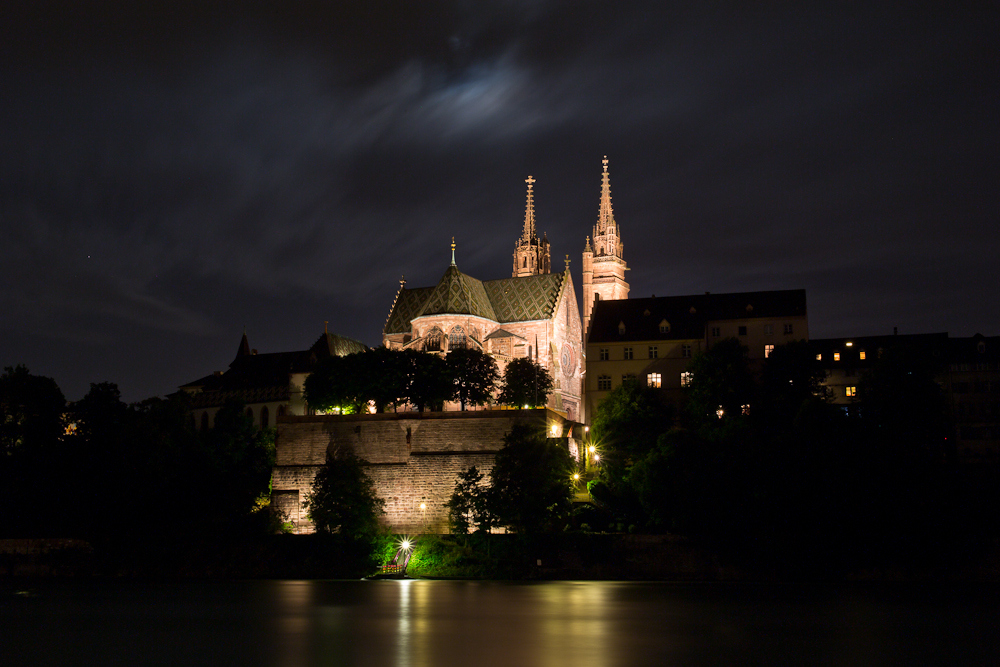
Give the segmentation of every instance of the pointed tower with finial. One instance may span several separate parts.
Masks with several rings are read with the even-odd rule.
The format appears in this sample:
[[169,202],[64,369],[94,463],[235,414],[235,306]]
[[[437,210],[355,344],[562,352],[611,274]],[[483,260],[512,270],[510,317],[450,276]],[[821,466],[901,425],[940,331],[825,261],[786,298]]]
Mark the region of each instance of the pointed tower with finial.
[[583,326],[585,338],[588,330],[595,299],[606,300],[628,299],[629,286],[625,279],[625,273],[628,269],[623,257],[623,248],[618,225],[614,218],[611,200],[610,181],[607,156],[604,156],[600,203],[598,220],[593,229],[593,246],[589,236],[582,255]]
[[533,195],[533,186],[535,179],[529,175],[525,182],[527,183],[527,198],[523,230],[522,235],[516,243],[513,258],[513,266],[512,277],[523,277],[550,273],[550,252],[549,243],[545,234],[541,240],[537,236],[535,221]]

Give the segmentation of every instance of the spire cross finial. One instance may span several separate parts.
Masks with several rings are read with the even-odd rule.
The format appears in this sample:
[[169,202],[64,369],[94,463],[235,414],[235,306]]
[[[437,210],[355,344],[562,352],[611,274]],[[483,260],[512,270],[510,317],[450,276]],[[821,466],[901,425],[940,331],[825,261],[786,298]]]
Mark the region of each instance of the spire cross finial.
[[608,162],[609,162],[607,157],[606,154],[603,158],[603,167],[605,172],[607,172],[608,166]]
[[569,269],[569,265],[571,261],[569,256],[567,253],[565,256],[565,265],[567,272]]
[[536,182],[536,181],[530,174],[527,179],[525,181],[528,185],[528,189],[531,190],[534,182]]
[[451,248],[452,253],[452,257],[451,264],[454,265],[456,264],[455,257],[455,248],[456,246],[455,241],[455,237],[452,237]]

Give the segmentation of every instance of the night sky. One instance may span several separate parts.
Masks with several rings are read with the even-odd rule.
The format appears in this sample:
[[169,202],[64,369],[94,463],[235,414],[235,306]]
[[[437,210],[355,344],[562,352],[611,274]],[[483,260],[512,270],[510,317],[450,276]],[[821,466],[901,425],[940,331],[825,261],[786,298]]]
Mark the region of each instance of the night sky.
[[1000,334],[997,258],[1000,247],[1000,62],[996,13],[942,4],[933,13],[902,4],[783,2],[479,2],[73,3],[17,2],[0,9],[0,364],[25,363],[34,373],[54,377],[70,401],[82,397],[91,382],[115,381],[129,402],[164,393],[230,363],[245,325],[252,347],[264,352],[306,349],[324,328],[376,345],[402,274],[412,287],[434,284],[446,269],[455,235],[459,269],[482,280],[507,277],[523,218],[526,176],[534,175],[538,229],[548,233],[555,271],[568,253],[578,291],[581,250],[597,216],[602,156],[609,157],[614,210],[623,235],[632,296],[806,288],[812,337],[949,331],[953,335]]

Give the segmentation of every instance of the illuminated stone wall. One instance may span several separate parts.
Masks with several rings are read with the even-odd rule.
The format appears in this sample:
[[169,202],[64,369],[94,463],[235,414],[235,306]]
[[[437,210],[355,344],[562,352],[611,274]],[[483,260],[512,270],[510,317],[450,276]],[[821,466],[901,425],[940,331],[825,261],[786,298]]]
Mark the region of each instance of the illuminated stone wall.
[[503,445],[503,438],[517,421],[534,422],[551,435],[566,436],[570,425],[560,414],[549,410],[495,410],[473,412],[395,413],[375,415],[285,417],[278,421],[276,464],[273,475],[273,505],[293,524],[295,532],[308,533],[314,530],[302,505],[329,450],[337,446],[346,447],[368,462],[368,473],[376,483],[377,492],[386,502],[385,522],[393,531],[408,533],[447,532],[447,511],[444,506],[453,491],[459,473],[474,465],[484,472],[491,471],[495,454]]

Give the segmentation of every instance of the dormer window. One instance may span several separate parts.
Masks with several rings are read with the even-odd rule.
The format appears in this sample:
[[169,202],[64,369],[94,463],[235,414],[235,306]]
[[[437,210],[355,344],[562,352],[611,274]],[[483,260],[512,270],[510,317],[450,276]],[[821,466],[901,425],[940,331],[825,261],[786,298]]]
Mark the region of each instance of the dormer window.
[[619,321],[618,329],[619,335],[623,335],[625,334],[626,328],[623,321]]
[[659,323],[659,332],[662,334],[666,334],[670,332],[670,326],[669,322],[664,319]]

